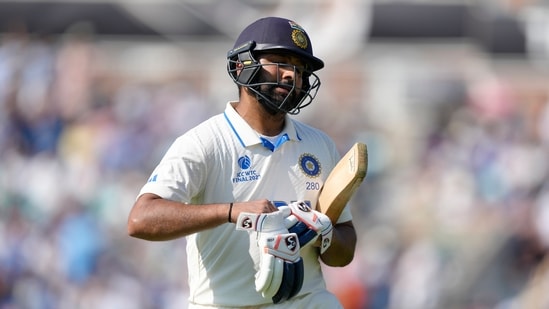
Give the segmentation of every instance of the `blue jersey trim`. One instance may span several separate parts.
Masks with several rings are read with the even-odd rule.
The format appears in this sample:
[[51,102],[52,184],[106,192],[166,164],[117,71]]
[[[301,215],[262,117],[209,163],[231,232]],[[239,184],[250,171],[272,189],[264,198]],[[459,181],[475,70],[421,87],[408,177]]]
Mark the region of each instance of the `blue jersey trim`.
[[288,141],[290,139],[287,133],[284,134],[278,138],[275,144],[271,143],[270,141],[263,137],[260,137],[260,138],[262,142],[263,146],[270,150],[272,153],[284,143]]
[[225,111],[223,114],[229,125],[237,137],[243,147],[246,147],[243,141],[239,135],[231,122],[228,117]]

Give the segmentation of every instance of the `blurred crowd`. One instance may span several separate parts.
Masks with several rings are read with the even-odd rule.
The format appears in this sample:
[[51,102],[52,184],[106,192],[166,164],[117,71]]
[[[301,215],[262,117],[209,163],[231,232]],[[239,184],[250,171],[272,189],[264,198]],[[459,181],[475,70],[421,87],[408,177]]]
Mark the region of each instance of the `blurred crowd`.
[[[402,77],[389,65],[374,71],[376,59],[328,68],[316,102],[302,112],[301,119],[324,130],[335,139],[342,154],[356,139],[368,143],[370,158],[368,178],[351,202],[360,241],[353,264],[343,268],[325,268],[329,288],[338,295],[347,308],[548,308],[549,271],[545,258],[549,237],[549,79],[536,80],[537,86],[521,84],[495,74],[469,74],[459,71],[441,76],[432,72]],[[2,37],[0,48],[0,308],[185,308],[187,281],[184,240],[154,243],[130,238],[126,232],[127,215],[141,186],[173,139],[209,116],[219,113],[225,102],[217,102],[197,85],[208,81],[173,77],[157,83],[138,81],[108,69],[98,46],[84,37],[67,37],[61,41],[13,34]]]
[[134,83],[102,70],[101,57],[95,45],[84,37],[67,37],[64,41],[55,43],[43,38],[11,35],[4,38],[0,47],[0,118],[0,308],[180,308],[185,296],[184,244],[179,243],[147,244],[128,238],[126,231],[126,219],[137,193],[159,158],[174,138],[207,117],[205,105],[188,83],[177,79],[157,85]]

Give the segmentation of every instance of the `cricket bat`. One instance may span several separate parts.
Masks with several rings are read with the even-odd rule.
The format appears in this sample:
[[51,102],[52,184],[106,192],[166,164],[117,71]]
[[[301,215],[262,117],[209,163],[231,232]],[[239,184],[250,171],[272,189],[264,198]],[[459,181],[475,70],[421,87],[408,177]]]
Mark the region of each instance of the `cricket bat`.
[[355,143],[347,153],[343,156],[330,173],[326,179],[320,192],[317,205],[317,210],[327,215],[331,220],[333,225],[336,223],[344,207],[361,184],[366,176],[368,164],[368,156],[366,143]]

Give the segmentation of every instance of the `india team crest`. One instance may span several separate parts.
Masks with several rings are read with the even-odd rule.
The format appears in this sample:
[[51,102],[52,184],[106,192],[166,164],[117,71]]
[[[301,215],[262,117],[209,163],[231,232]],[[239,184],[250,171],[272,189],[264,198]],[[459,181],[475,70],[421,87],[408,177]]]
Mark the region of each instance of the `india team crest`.
[[301,26],[296,23],[292,21],[289,21],[290,25],[293,30],[291,35],[292,37],[293,42],[299,47],[303,49],[306,49],[308,45],[308,41],[306,35],[305,36],[305,31]]
[[305,153],[300,156],[299,161],[299,165],[302,171],[309,177],[317,177],[320,175],[321,169],[321,165],[318,159],[313,155],[308,153]]
[[295,44],[299,47],[303,49],[306,49],[308,45],[308,43],[307,39],[304,34],[304,33],[298,30],[293,30],[292,33],[292,39]]

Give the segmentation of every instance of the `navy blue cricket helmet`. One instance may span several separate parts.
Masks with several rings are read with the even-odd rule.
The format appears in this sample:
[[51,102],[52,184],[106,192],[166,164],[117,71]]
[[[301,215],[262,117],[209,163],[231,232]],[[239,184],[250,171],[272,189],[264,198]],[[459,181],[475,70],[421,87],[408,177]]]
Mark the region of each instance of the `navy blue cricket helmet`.
[[[312,45],[309,36],[301,26],[292,20],[278,17],[266,17],[257,20],[249,25],[241,32],[233,47],[227,54],[227,71],[235,83],[241,86],[247,87],[256,94],[258,100],[274,112],[279,111],[292,114],[298,114],[300,109],[310,104],[316,95],[321,82],[314,72],[324,67],[324,62],[313,55]],[[275,53],[292,54],[302,59],[305,65],[303,73],[303,84],[302,89],[295,89],[295,82],[291,92],[283,102],[275,102],[260,91],[262,85],[281,86],[280,82],[267,82],[257,80],[262,67],[257,57],[259,53]],[[298,98],[292,102],[289,102],[293,94]]]

